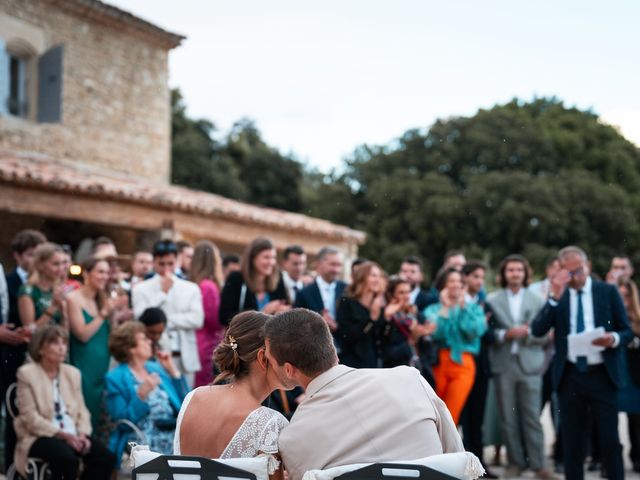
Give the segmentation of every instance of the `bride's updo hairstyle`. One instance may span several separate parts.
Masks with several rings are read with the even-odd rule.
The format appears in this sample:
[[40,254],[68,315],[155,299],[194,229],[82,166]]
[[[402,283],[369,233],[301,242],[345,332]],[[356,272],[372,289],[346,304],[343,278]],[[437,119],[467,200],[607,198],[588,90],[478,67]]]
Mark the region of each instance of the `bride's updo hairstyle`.
[[245,311],[234,316],[230,323],[223,340],[216,348],[213,355],[213,359],[220,373],[215,379],[214,384],[224,383],[240,379],[249,374],[249,366],[257,357],[258,351],[264,347],[264,327],[270,315],[255,311]]

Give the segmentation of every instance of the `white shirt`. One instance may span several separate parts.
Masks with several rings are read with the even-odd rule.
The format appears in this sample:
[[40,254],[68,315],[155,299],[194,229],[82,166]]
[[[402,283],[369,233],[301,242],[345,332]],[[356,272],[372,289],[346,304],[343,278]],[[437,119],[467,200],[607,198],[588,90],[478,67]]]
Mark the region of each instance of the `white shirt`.
[[159,275],[155,275],[149,279],[136,284],[132,291],[132,306],[137,320],[148,307],[158,307],[162,309],[167,317],[167,327],[160,342],[163,349],[181,353],[180,363],[184,374],[199,371],[201,367],[197,345],[195,331],[203,327],[204,317],[202,299],[200,289],[197,284],[172,276],[173,284],[166,294],[162,289]]
[[522,304],[524,296],[525,288],[521,288],[515,293],[510,289],[506,290],[509,306],[511,316],[513,320],[514,324],[519,325],[521,322]]
[[72,435],[77,435],[77,429],[75,424],[68,412],[59,388],[59,381],[57,378],[52,381],[54,406],[54,415],[52,419],[52,424],[57,428]]
[[19,265],[16,269],[17,272],[23,284],[27,282],[28,278],[28,272],[20,267]]
[[[513,293],[512,289],[506,289],[507,297],[511,316],[515,325],[520,325],[521,323],[522,304],[524,296],[525,288],[520,288],[517,293]],[[519,345],[517,341],[513,341],[510,350],[511,354],[517,354],[519,350]]]
[[297,292],[301,290],[305,286],[301,280],[293,280],[287,272],[283,270],[282,273],[283,280],[287,289],[291,303],[294,304],[296,299]]
[[410,296],[410,303],[415,305],[416,299],[421,290],[420,285],[418,285],[411,291]]
[[329,284],[325,281],[319,276],[317,276],[316,280],[322,299],[324,306],[324,308],[328,310],[332,317],[335,319],[336,315],[336,300],[335,295],[337,282],[335,281]]
[[465,294],[465,303],[468,304],[474,304],[479,302],[479,294],[471,295],[467,292]]
[[[584,324],[584,331],[590,331],[595,329],[595,323],[593,302],[592,289],[592,279],[588,277],[582,289],[582,301]],[[577,333],[578,292],[577,289],[569,288],[570,300],[570,333],[574,334]],[[604,361],[601,352],[593,351],[587,356],[587,364],[592,365],[600,364]],[[578,360],[569,350],[568,355],[568,360],[574,363]]]
[[0,264],[0,324],[6,324],[8,320],[9,307],[8,288],[2,264]]

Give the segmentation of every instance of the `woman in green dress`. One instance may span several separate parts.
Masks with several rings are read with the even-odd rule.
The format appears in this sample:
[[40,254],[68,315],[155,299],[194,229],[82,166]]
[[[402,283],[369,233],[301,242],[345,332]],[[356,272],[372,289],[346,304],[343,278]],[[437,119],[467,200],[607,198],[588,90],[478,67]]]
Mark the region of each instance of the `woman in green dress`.
[[82,389],[86,404],[91,414],[91,420],[94,430],[100,425],[102,417],[103,396],[105,381],[105,376],[108,370],[110,358],[108,343],[110,331],[110,321],[114,308],[114,300],[107,295],[106,288],[109,278],[110,267],[106,260],[92,258],[82,264],[84,284],[68,296],[68,303],[70,334],[70,363],[78,368],[82,374]]
[[34,262],[27,282],[21,286],[18,295],[18,308],[20,320],[23,328],[28,331],[53,323],[65,326],[67,304],[63,285],[60,280],[64,264],[64,253],[62,248],[57,244],[46,242],[37,246],[34,252]]

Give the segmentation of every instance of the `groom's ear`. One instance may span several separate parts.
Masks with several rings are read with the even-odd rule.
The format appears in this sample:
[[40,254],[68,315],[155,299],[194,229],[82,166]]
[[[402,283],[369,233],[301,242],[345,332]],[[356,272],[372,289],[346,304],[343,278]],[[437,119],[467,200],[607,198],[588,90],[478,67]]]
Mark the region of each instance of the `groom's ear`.
[[284,368],[286,375],[290,378],[294,378],[297,371],[296,367],[294,367],[291,363],[287,362],[284,363]]

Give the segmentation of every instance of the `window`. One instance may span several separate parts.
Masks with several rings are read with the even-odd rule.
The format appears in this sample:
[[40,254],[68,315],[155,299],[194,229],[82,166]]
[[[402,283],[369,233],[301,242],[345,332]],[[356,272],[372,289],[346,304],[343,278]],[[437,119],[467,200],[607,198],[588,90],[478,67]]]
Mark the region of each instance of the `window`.
[[27,117],[28,113],[27,92],[28,87],[27,70],[27,59],[17,56],[9,54],[8,57],[9,64],[8,68],[9,74],[9,94],[7,100],[7,109],[10,114],[21,117]]
[[13,39],[6,43],[0,37],[0,115],[9,115],[28,119],[40,122],[57,122],[61,121],[62,105],[62,86],[63,46],[59,45],[51,48],[39,56],[33,48],[25,41]]

